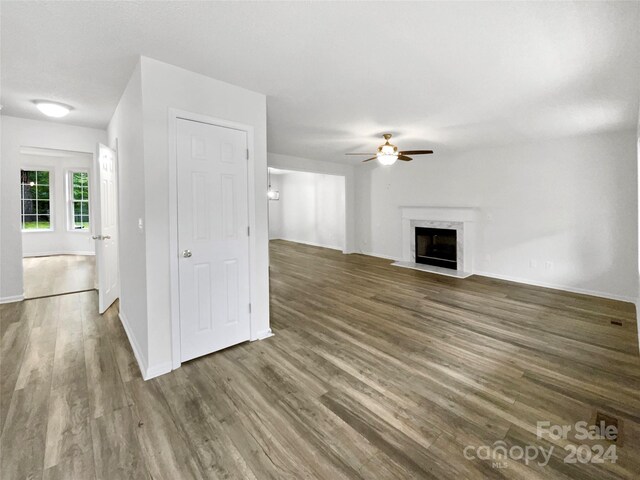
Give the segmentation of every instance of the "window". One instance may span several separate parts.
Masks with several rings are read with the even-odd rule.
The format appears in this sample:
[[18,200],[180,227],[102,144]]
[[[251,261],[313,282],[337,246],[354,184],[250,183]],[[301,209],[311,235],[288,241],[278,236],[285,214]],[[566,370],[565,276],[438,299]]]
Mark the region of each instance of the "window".
[[39,170],[21,170],[21,218],[23,231],[51,230],[50,207],[50,172]]
[[71,211],[70,212],[70,230],[89,230],[89,180],[87,172],[69,172],[69,182],[70,190],[69,195]]

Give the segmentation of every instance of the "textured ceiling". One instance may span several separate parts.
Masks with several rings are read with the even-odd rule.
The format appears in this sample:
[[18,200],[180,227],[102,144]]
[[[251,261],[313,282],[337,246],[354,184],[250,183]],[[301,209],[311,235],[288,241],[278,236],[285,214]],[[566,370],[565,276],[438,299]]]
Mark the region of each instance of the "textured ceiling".
[[1,2],[1,99],[3,114],[43,119],[30,100],[41,98],[62,101],[76,108],[63,122],[105,128],[140,54],[144,55],[268,95],[269,151],[344,163],[346,151],[375,149],[380,134],[390,130],[401,149],[428,148],[443,150],[636,128],[640,87],[640,2],[523,3],[399,2],[298,2]]

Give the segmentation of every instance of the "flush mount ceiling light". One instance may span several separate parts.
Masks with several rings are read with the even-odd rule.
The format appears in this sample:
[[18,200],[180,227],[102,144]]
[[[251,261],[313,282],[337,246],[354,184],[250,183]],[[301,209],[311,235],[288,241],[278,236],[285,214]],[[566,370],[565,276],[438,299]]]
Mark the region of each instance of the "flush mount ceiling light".
[[383,135],[385,142],[383,145],[379,146],[375,154],[367,153],[348,153],[345,155],[362,155],[370,156],[372,157],[362,161],[366,162],[376,159],[380,162],[379,163],[386,166],[394,164],[397,160],[408,161],[413,159],[407,155],[413,155],[432,154],[433,150],[413,150],[399,151],[397,146],[393,145],[388,141],[393,135],[388,133]]
[[61,103],[49,101],[41,100],[36,100],[33,102],[39,110],[44,114],[50,117],[59,118],[66,116],[72,109],[72,107]]

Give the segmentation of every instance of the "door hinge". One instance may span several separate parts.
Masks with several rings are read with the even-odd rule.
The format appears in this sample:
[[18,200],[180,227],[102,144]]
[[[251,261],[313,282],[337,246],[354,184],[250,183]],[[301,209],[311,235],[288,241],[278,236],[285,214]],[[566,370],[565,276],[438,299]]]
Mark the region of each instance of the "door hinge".
[[249,313],[252,313],[252,306],[250,302],[248,306],[249,308]]
[[249,160],[249,149],[246,149],[246,159]]
[[250,226],[248,226],[247,229],[247,235],[250,236]]

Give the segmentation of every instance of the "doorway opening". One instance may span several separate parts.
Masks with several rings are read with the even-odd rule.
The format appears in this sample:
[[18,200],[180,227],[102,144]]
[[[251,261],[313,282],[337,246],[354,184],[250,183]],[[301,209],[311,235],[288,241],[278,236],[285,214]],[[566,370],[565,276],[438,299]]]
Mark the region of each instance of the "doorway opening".
[[30,299],[97,289],[98,293],[99,313],[103,313],[119,297],[119,280],[117,250],[118,195],[117,180],[117,161],[115,151],[99,143],[96,154],[85,152],[26,146],[19,147],[20,165],[19,191],[21,208],[20,219],[22,234],[23,280],[24,297]]
[[284,240],[316,246],[346,251],[346,180],[344,176],[282,169],[269,167],[269,240]]
[[91,186],[93,154],[89,153],[30,147],[20,147],[20,162],[21,166],[19,182],[21,208],[20,215],[20,225],[22,233],[23,275],[24,296],[28,299],[92,290],[96,288],[95,248],[91,235],[92,190]]

